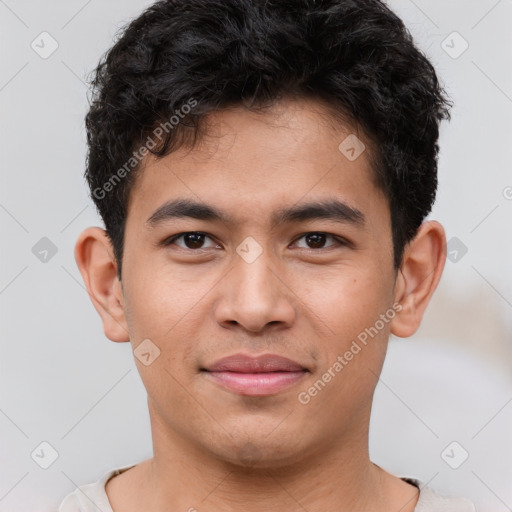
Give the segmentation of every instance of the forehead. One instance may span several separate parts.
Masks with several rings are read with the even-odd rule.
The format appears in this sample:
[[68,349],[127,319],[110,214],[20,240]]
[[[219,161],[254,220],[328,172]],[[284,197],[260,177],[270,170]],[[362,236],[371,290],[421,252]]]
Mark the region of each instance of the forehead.
[[145,220],[153,214],[155,208],[172,199],[185,198],[235,211],[241,221],[250,221],[256,210],[261,219],[268,212],[269,221],[275,220],[275,212],[284,206],[305,201],[338,198],[351,207],[360,211],[368,209],[384,199],[380,190],[376,188],[369,157],[369,145],[364,135],[352,126],[338,122],[323,104],[310,100],[285,100],[266,110],[255,112],[239,107],[218,111],[207,115],[198,140],[194,146],[184,146],[162,158],[149,157],[138,173],[130,198],[128,217],[136,213]]

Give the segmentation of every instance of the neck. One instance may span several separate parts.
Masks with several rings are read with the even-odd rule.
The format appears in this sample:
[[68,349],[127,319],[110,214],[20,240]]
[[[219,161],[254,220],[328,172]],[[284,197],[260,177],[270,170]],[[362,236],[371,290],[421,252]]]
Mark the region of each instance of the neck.
[[[368,430],[364,429],[345,433],[343,439],[313,448],[311,454],[280,461],[266,459],[260,450],[253,446],[253,454],[248,444],[246,451],[247,456],[236,464],[189,442],[187,438],[169,429],[157,416],[152,415],[152,428],[154,457],[145,463],[145,481],[143,487],[148,495],[143,499],[147,510],[196,510],[206,509],[210,512],[235,512],[243,508],[244,512],[260,512],[264,510],[278,510],[282,512],[295,512],[299,509],[311,511],[330,510],[353,512],[385,509],[385,493],[382,470],[370,461],[368,451]],[[368,424],[365,418],[361,423]]]

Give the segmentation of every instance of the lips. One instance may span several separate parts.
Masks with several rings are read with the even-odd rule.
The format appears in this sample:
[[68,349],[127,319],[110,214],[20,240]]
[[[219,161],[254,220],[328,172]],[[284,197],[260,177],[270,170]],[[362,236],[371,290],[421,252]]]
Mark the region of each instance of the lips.
[[297,362],[281,356],[272,354],[265,354],[257,357],[253,357],[243,354],[236,354],[221,359],[203,369],[202,370],[206,377],[222,387],[238,394],[256,396],[262,396],[275,394],[295,384],[307,374],[309,370]]
[[281,356],[270,354],[265,354],[257,357],[253,357],[242,354],[236,354],[221,359],[206,368],[207,371],[217,372],[220,371],[227,371],[241,373],[279,372],[280,371],[284,372],[301,371],[306,369],[298,363],[287,358]]

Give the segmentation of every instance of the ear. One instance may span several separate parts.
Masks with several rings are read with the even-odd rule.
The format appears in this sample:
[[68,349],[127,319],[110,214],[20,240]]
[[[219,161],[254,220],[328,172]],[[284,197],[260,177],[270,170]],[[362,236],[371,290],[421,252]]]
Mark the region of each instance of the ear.
[[395,301],[403,307],[391,322],[391,333],[399,337],[408,337],[414,334],[419,327],[426,308],[440,280],[446,260],[446,238],[444,229],[441,224],[436,221],[426,221],[420,227],[414,239],[405,248],[402,263],[397,275],[395,286]]
[[81,233],[75,245],[75,259],[92,302],[101,317],[105,334],[110,340],[117,342],[126,342],[130,340],[125,314],[124,301],[121,284],[117,276],[117,267],[110,239],[105,231],[98,227],[90,227]]

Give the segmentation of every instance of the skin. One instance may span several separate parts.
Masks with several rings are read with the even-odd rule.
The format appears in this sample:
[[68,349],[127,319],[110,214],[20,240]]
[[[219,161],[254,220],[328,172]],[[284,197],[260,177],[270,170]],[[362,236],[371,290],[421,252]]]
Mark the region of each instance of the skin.
[[[413,241],[407,245],[400,271],[394,270],[389,201],[375,185],[369,161],[370,141],[353,127],[333,121],[324,105],[314,100],[284,100],[262,113],[252,113],[240,107],[209,114],[207,132],[193,148],[184,147],[159,160],[148,157],[138,175],[129,200],[121,283],[117,277],[112,248],[104,230],[94,227],[86,229],[76,242],[75,257],[93,303],[102,319],[105,333],[112,342],[131,342],[133,350],[148,337],[160,349],[160,355],[148,367],[134,358],[148,395],[154,456],[108,481],[106,490],[114,512],[181,510],[243,511],[414,511],[419,490],[369,461],[368,432],[373,395],[384,360],[390,333],[400,337],[410,337],[418,328],[427,305],[441,277],[445,260],[445,232],[436,220],[423,223]],[[210,380],[200,368],[235,352],[257,355],[274,352],[299,362],[309,370],[295,386],[270,396],[252,397],[230,392]],[[335,198],[364,213],[364,225],[321,218],[271,225],[272,214],[278,209]],[[297,394],[310,388],[379,316],[393,309],[395,303],[402,308],[307,405],[299,402]],[[233,217],[229,222],[180,218],[168,219],[151,227],[147,221],[164,202],[180,198],[208,204]],[[368,149],[351,162],[337,148],[349,133],[356,133]],[[263,252],[249,264],[235,250],[248,235],[256,239]],[[161,244],[172,235],[193,231],[208,233],[199,250],[182,238],[169,245]],[[308,242],[307,233],[327,233],[349,241],[342,245],[329,236]]]

